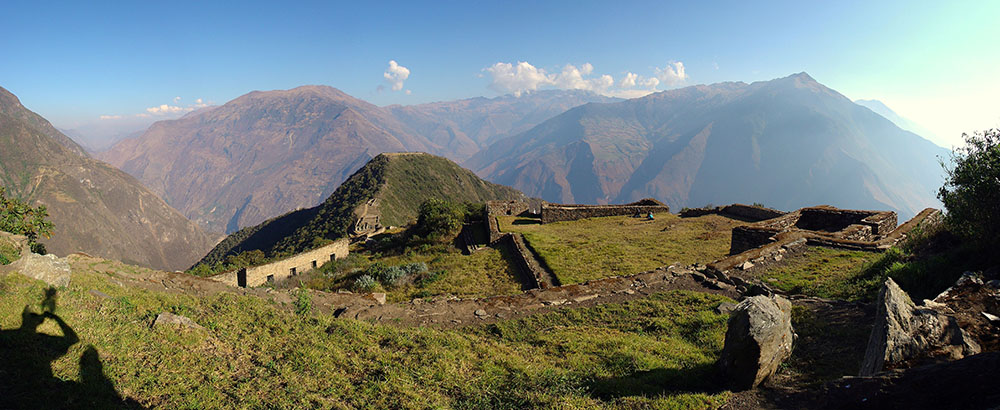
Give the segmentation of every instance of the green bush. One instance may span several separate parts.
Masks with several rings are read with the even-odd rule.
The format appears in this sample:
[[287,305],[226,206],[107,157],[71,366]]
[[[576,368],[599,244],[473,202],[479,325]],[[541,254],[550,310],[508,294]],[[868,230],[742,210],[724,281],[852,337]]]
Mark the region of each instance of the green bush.
[[310,294],[307,290],[303,289],[299,289],[296,293],[296,299],[293,303],[295,313],[300,316],[304,316],[308,315],[311,311],[312,303]]
[[431,198],[420,205],[416,227],[419,234],[434,239],[452,233],[460,227],[465,219],[465,208],[452,202],[435,198]]
[[404,269],[398,266],[391,266],[380,271],[380,274],[377,278],[382,285],[387,288],[391,288],[399,286],[405,282],[408,275]]
[[45,246],[37,242],[40,237],[49,238],[54,228],[53,224],[47,220],[48,214],[45,206],[32,207],[20,199],[7,197],[5,188],[0,186],[0,231],[27,236],[33,252],[41,254],[46,254]]
[[438,271],[426,272],[422,273],[416,277],[415,283],[418,287],[422,288],[442,278],[446,275],[446,272],[442,270],[436,270]]
[[408,276],[413,276],[421,274],[428,270],[428,266],[423,262],[415,262],[417,263],[412,263],[400,266],[400,268],[404,270]]
[[355,279],[352,289],[356,292],[369,292],[373,291],[377,287],[377,283],[373,277],[367,274],[363,274]]
[[987,246],[995,246],[1000,240],[1000,130],[993,129],[982,132],[977,132],[971,135],[963,134],[966,144],[953,153],[951,166],[942,163],[948,176],[945,183],[939,191],[938,195],[947,210],[946,220],[952,231],[974,242]]

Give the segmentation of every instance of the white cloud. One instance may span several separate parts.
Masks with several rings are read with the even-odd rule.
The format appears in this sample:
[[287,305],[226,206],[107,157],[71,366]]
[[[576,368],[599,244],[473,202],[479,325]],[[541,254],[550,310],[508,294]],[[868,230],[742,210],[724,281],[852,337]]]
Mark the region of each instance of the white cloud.
[[388,69],[383,74],[385,81],[389,83],[393,91],[399,91],[403,89],[404,83],[410,75],[410,70],[407,68],[398,64],[395,60],[390,60]]
[[586,90],[601,94],[631,98],[655,92],[657,87],[662,84],[673,86],[683,84],[688,78],[682,62],[669,63],[665,68],[654,68],[655,76],[646,77],[629,71],[616,83],[610,74],[596,74],[593,64],[585,63],[579,66],[567,63],[559,73],[550,73],[527,62],[521,61],[516,64],[499,62],[482,70],[492,78],[489,88],[501,93],[511,93],[516,96],[543,88]]
[[660,83],[660,80],[655,77],[645,77],[628,71],[619,83],[618,87],[623,90],[631,89],[637,87],[651,90],[655,90]]
[[159,106],[146,108],[146,112],[155,115],[173,114],[186,112],[191,111],[195,108],[189,107],[171,106],[166,104],[162,104]]
[[492,81],[489,88],[502,93],[512,93],[516,96],[520,96],[522,93],[537,90],[540,86],[553,84],[553,80],[543,69],[539,69],[526,62],[518,62],[516,66],[510,63],[497,63],[482,70],[491,75]]
[[559,74],[554,77],[552,83],[556,88],[567,89],[586,90],[604,94],[615,83],[612,76],[605,74],[595,78],[583,78],[593,73],[593,67],[590,63],[586,63],[579,67],[579,68],[571,64],[567,64]]
[[685,68],[682,62],[672,62],[674,63],[669,63],[663,68],[654,68],[656,74],[656,78],[661,82],[670,86],[674,86],[682,84],[687,81],[688,77],[685,72]]
[[[99,120],[120,120],[132,118],[168,117],[166,118],[176,117],[182,114],[186,113],[209,106],[207,102],[201,98],[197,98],[194,103],[186,106],[163,104],[157,106],[146,108],[144,112],[127,115],[100,115]],[[175,103],[181,100],[181,96],[172,98]]]

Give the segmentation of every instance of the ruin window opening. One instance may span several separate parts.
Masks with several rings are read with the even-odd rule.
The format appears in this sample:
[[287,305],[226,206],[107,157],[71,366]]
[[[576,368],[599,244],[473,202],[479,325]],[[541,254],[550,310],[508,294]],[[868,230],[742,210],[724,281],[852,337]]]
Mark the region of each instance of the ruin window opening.
[[267,282],[272,283],[274,282],[274,275],[267,275],[266,280]]
[[314,269],[318,268],[317,267],[317,261],[313,260],[311,263],[311,267]]
[[295,276],[296,274],[296,267],[295,269],[294,267],[289,269],[290,276]]

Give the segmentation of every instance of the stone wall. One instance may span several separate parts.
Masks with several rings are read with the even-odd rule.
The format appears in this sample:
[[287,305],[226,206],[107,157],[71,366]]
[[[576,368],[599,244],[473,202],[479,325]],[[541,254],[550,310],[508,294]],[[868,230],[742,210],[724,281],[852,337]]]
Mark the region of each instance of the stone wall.
[[721,208],[720,214],[727,216],[731,216],[750,221],[761,221],[776,218],[786,214],[786,212],[764,207],[739,204],[732,204]]
[[486,201],[486,211],[488,216],[507,215],[519,215],[525,212],[529,211],[530,206],[528,202],[522,201]]
[[210,278],[232,286],[247,287],[253,287],[260,286],[268,282],[280,280],[297,275],[318,267],[331,260],[345,258],[348,254],[349,239],[343,238],[330,244],[283,259],[262,265],[245,268],[213,276]]
[[855,211],[871,214],[862,223],[849,225],[841,231],[835,232],[801,230],[795,226],[801,210],[773,219],[734,228],[730,256],[708,264],[711,271],[724,272],[737,268],[747,262],[756,264],[763,260],[776,255],[783,248],[806,245],[876,252],[884,251],[907,237],[914,228],[928,224],[940,223],[942,218],[939,210],[928,208],[918,213],[914,218],[890,231],[884,231],[896,222],[896,215],[891,212]]
[[884,235],[896,228],[897,222],[896,213],[889,211],[884,212],[874,211],[844,210],[828,207],[811,207],[800,210],[800,216],[794,225],[798,228],[805,230],[832,232],[843,231],[851,225],[866,225],[872,227],[872,235]]
[[830,240],[864,242],[877,241],[895,229],[897,218],[895,212],[887,211],[844,210],[825,206],[801,209],[781,216],[734,228],[732,234],[730,254],[734,255],[773,242],[773,237],[779,233],[793,231],[811,232]]
[[645,199],[634,203],[622,205],[575,205],[553,204],[542,204],[541,219],[543,224],[556,222],[577,220],[586,218],[627,215],[640,215],[645,216],[650,213],[656,214],[670,213],[668,206],[652,199]]
[[785,212],[769,208],[749,205],[737,204],[733,204],[722,207],[685,209],[678,216],[685,217],[696,217],[711,214],[717,214],[725,216],[750,222],[756,222],[779,217],[786,214]]
[[770,229],[748,226],[738,226],[732,229],[730,255],[734,255],[765,245],[774,241],[773,237],[776,232]]
[[528,247],[521,234],[511,233],[506,233],[501,236],[499,240],[495,242],[495,246],[506,248],[513,258],[512,262],[521,277],[526,289],[547,288],[559,285],[555,279],[540,263]]

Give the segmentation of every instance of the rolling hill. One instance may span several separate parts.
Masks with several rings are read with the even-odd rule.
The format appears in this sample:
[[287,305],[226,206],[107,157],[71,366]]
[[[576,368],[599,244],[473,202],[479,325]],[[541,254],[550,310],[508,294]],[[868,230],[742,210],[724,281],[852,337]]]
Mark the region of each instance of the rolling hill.
[[688,87],[615,103],[583,105],[572,109],[523,133],[494,143],[463,164],[490,180],[554,202],[575,203],[623,203],[654,196],[676,209],[713,203],[760,202],[783,210],[818,204],[852,208],[893,209],[904,219],[925,207],[938,205],[934,195],[944,178],[936,158],[949,152],[908,131],[815,81],[810,75],[802,73],[783,78],[749,84],[732,82]]
[[23,107],[17,97],[0,87],[0,172],[0,183],[10,194],[33,204],[45,204],[55,228],[52,238],[42,241],[50,252],[63,255],[79,251],[94,255],[161,269],[181,269],[191,264],[215,243],[214,239],[127,174],[106,164],[88,157],[84,151],[40,116]]
[[211,265],[224,260],[227,256],[253,250],[262,250],[267,258],[304,251],[321,241],[335,239],[347,235],[357,217],[356,210],[374,199],[383,225],[399,226],[416,220],[420,204],[429,198],[439,198],[459,202],[483,202],[487,200],[506,200],[521,199],[525,196],[515,189],[481,180],[473,173],[444,158],[423,153],[385,153],[375,157],[344,182],[322,203],[315,207],[293,211],[255,226],[244,228],[232,234],[221,242],[199,262]]

